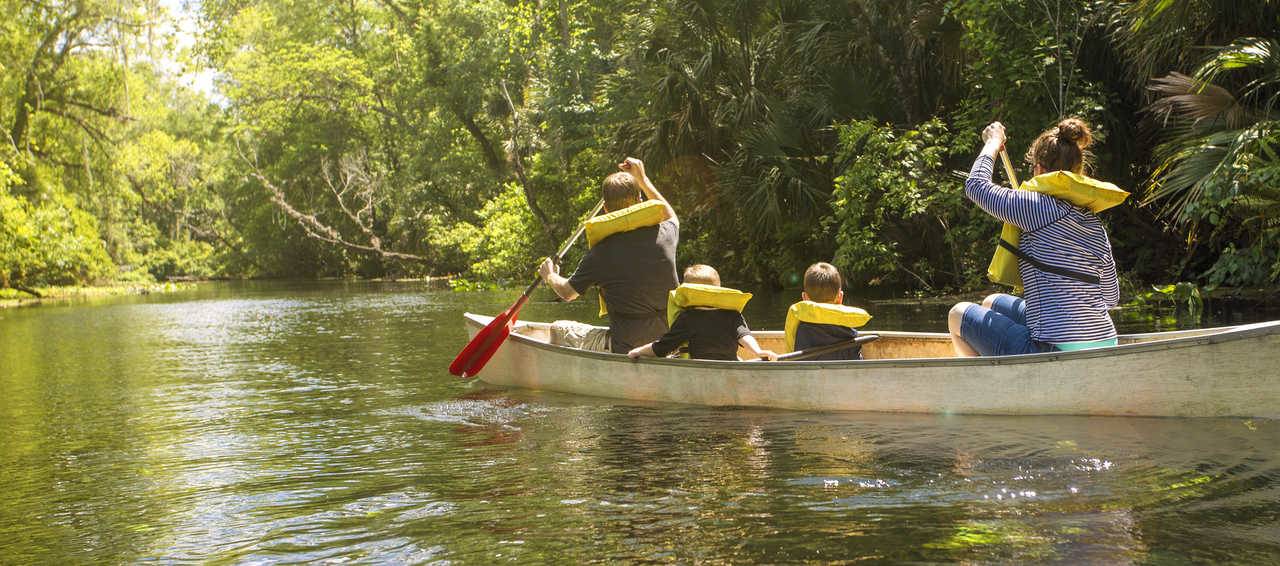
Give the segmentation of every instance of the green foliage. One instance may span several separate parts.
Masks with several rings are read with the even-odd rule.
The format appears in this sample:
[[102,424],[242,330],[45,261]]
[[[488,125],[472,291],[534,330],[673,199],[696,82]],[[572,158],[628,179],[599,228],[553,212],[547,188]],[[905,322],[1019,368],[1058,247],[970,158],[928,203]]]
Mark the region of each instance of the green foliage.
[[848,163],[836,181],[832,215],[823,222],[833,227],[838,245],[834,261],[845,273],[847,279],[856,284],[882,284],[934,288],[975,284],[992,249],[972,243],[990,241],[999,227],[964,199],[962,183],[947,166],[965,160],[972,150],[968,142],[950,132],[941,121],[933,120],[905,132],[871,121],[854,121],[839,127],[841,163]]
[[1221,251],[1213,265],[1205,272],[1204,276],[1210,286],[1259,286],[1264,283],[1280,280],[1280,230],[1273,228],[1265,232],[1261,240],[1247,247],[1239,248],[1233,243],[1229,243]]
[[463,243],[463,249],[477,261],[470,266],[470,273],[477,278],[492,280],[505,280],[529,277],[541,257],[533,246],[538,229],[519,188],[513,183],[508,183],[500,195],[485,205],[479,212],[479,219],[484,229],[471,232],[471,238]]
[[[155,64],[169,39],[155,30],[163,29],[167,15],[148,3],[87,1],[69,4],[14,1],[0,4],[11,17],[0,30],[0,110],[0,119],[8,135],[2,150],[7,170],[17,174],[4,191],[6,221],[3,229],[9,260],[2,262],[9,285],[82,284],[102,278],[146,282],[153,278],[147,267],[164,261],[149,255],[155,250],[181,264],[193,264],[198,256],[177,260],[172,257],[218,246],[229,249],[239,241],[224,220],[220,189],[226,144],[217,127],[222,111],[172,78]],[[209,275],[219,268],[209,264],[198,271]]]
[[31,192],[9,164],[14,158],[6,156],[0,163],[0,287],[29,288],[52,285],[89,284],[110,276],[115,270],[100,238],[96,219],[76,204],[75,200],[53,187],[51,192],[43,195],[35,202],[11,192]]
[[470,292],[494,290],[498,288],[497,284],[489,281],[475,281],[459,277],[449,279],[449,285],[451,290],[457,292]]
[[154,249],[146,255],[142,266],[150,275],[159,280],[179,276],[202,278],[212,277],[219,274],[215,257],[214,247],[206,242],[190,240],[172,241],[168,246]]
[[1155,89],[1161,96],[1151,107],[1170,124],[1154,154],[1157,164],[1144,201],[1164,204],[1164,213],[1189,229],[1193,243],[1198,239],[1221,252],[1205,274],[1212,284],[1263,285],[1280,280],[1280,258],[1273,243],[1280,241],[1280,225],[1276,222],[1280,209],[1280,114],[1274,105],[1280,98],[1280,43],[1269,39],[1243,38],[1209,56],[1194,77],[1174,73],[1155,81]]
[[1140,308],[1165,305],[1172,305],[1186,312],[1193,320],[1198,321],[1204,312],[1204,296],[1208,291],[1203,291],[1198,285],[1188,282],[1180,282],[1175,284],[1156,285],[1145,291],[1135,293],[1125,306]]
[[1203,288],[1191,282],[1181,282],[1174,284],[1154,285],[1129,292],[1130,298],[1120,312],[1121,318],[1128,321],[1142,321],[1146,323],[1154,323],[1159,327],[1179,327],[1198,326],[1203,318],[1205,307],[1205,297],[1213,288]]
[[[77,207],[70,198],[63,196],[51,197],[36,205],[0,190],[0,267],[0,287],[31,287],[53,285],[88,284],[108,276],[114,269],[98,235],[97,224],[91,215]],[[9,173],[7,167],[0,170],[0,175]]]
[[1204,47],[1226,45],[1244,36],[1275,36],[1280,12],[1280,4],[1270,0],[1137,0],[1114,3],[1111,26],[1114,30],[1113,39],[1123,55],[1116,61],[1124,67],[1133,86],[1139,89],[1145,88],[1149,80],[1172,71],[1185,72],[1203,62]]
[[852,282],[931,290],[979,286],[997,225],[964,198],[955,171],[969,168],[983,125],[996,118],[1008,126],[1010,152],[1018,156],[1036,135],[1065,115],[1081,115],[1095,127],[1095,176],[1130,188],[1146,184],[1147,209],[1124,208],[1106,216],[1120,264],[1138,278],[1265,286],[1280,278],[1280,115],[1279,4],[1241,0],[1038,2],[911,0],[747,2],[740,0],[404,0],[337,4],[315,0],[209,0],[195,4],[202,30],[193,52],[166,55],[219,72],[217,105],[164,71],[166,15],[152,3],[88,0],[71,4],[0,0],[8,19],[0,28],[0,124],[5,132],[3,264],[10,284],[183,276],[416,276],[447,273],[485,282],[523,279],[596,201],[600,180],[626,155],[640,156],[683,220],[679,262],[709,262],[735,283],[786,283],[813,261],[836,259]]

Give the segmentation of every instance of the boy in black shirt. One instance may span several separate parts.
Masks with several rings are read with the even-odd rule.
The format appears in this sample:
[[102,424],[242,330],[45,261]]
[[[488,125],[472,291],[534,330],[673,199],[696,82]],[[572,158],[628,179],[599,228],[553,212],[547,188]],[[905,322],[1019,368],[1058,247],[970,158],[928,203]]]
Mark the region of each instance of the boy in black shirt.
[[[694,359],[727,360],[738,361],[737,352],[739,343],[760,358],[776,360],[777,355],[769,350],[762,350],[752,335],[741,313],[733,310],[694,306],[681,311],[668,331],[656,341],[633,349],[627,355],[632,358],[647,356],[665,357],[687,342],[690,356]],[[688,267],[684,274],[684,283],[720,286],[720,279],[717,272],[709,266],[699,264]]]
[[[847,315],[842,311],[859,309],[848,309],[840,308],[843,302],[842,278],[837,268],[828,263],[822,262],[810,265],[804,276],[804,289],[801,299],[825,306],[829,305],[835,316]],[[797,326],[794,337],[794,349],[798,351],[851,340],[858,336],[858,330],[843,324],[806,321],[802,319]],[[862,360],[861,347],[856,344],[848,348],[809,358],[815,361]]]

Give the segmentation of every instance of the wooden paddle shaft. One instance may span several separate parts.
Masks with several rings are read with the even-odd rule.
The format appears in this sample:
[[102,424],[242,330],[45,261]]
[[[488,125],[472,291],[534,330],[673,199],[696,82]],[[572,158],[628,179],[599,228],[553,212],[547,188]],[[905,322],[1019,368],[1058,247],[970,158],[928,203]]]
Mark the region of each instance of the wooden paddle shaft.
[[596,216],[602,209],[605,201],[602,198],[597,204],[579,225],[576,231],[573,235],[558,251],[553,261],[558,262],[576,242],[579,237],[584,233],[587,221]]
[[1007,177],[1012,186],[1010,187],[1016,190],[1021,185],[1018,183],[1015,170],[1006,151],[1002,149],[999,154]]
[[[597,204],[580,224],[575,232],[558,250],[555,256],[551,258],[553,262],[558,264],[563,257],[582,235],[585,232],[586,222],[598,214],[603,209],[604,201],[602,198]],[[534,280],[530,284],[524,291],[522,298],[527,298],[542,281],[541,276],[535,276]]]

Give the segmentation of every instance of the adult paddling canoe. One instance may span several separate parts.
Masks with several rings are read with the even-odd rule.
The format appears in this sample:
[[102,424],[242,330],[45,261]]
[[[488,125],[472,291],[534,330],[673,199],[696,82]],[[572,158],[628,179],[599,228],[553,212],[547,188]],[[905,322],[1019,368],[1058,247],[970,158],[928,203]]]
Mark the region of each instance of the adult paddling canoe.
[[[552,345],[549,324],[521,321],[478,377],[490,384],[619,399],[715,406],[745,406],[814,411],[851,411],[1023,415],[1110,415],[1184,417],[1247,417],[1280,418],[1280,321],[1228,327],[1119,336],[1118,346],[1088,350],[983,358],[954,358],[949,337],[942,333],[878,331],[881,339],[863,346],[864,361],[737,362],[647,358],[634,361],[623,355]],[[753,332],[763,348],[782,350],[784,337],[780,331]],[[469,313],[464,315],[470,336],[481,330],[492,318]]]

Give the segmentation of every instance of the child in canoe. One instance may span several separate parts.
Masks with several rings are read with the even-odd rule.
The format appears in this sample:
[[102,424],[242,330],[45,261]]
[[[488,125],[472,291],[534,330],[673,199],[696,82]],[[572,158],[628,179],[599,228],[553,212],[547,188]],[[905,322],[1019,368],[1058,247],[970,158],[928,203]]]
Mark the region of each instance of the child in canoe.
[[627,355],[632,358],[647,356],[666,357],[687,342],[690,357],[694,359],[719,360],[738,360],[737,351],[740,344],[758,357],[775,361],[777,355],[769,350],[762,350],[750,331],[741,312],[752,294],[721,287],[718,272],[709,266],[698,264],[685,269],[682,284],[671,292],[668,304],[669,331],[654,342],[632,349]]
[[[784,329],[788,348],[793,351],[802,350],[851,340],[859,336],[856,328],[865,324],[872,317],[862,309],[843,305],[842,278],[837,268],[828,263],[821,262],[811,265],[805,272],[803,283],[802,301],[794,304],[788,310]],[[862,360],[859,344],[848,348],[816,356],[808,360]]]

